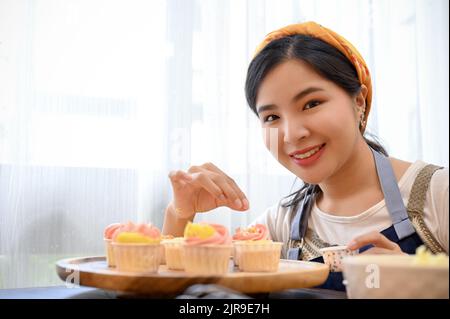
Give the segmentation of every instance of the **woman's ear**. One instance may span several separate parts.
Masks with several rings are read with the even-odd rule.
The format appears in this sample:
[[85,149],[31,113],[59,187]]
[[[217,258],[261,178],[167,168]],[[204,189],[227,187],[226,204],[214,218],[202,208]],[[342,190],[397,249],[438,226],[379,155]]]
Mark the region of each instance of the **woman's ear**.
[[366,124],[365,116],[366,104],[366,99],[368,91],[367,87],[366,86],[362,84],[360,90],[360,92],[356,95],[355,99],[356,107],[355,109],[357,118],[361,132],[363,132]]
[[361,86],[360,92],[357,94],[356,99],[356,103],[359,108],[365,109],[366,103],[366,99],[368,92],[368,91],[367,87],[363,84]]

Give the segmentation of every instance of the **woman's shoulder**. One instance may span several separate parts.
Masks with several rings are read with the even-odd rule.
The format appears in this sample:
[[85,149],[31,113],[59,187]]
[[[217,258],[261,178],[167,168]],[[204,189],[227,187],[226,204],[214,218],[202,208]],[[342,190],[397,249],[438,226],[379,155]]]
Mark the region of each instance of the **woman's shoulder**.
[[389,157],[397,182],[399,182],[408,170],[408,169],[412,168],[412,167],[414,163],[406,161],[391,157]]
[[447,253],[448,251],[448,231],[449,175],[449,169],[438,165],[429,166],[431,165],[423,161],[416,161],[411,166],[405,175],[409,175],[401,181],[403,182],[402,188],[407,191],[408,204],[408,209],[416,212],[420,212],[424,223],[427,227],[422,227],[420,223],[415,225],[419,229],[426,233],[431,233]]
[[283,197],[274,204],[271,206],[267,208],[267,213],[277,218],[283,217],[287,214],[292,210],[292,206],[290,204],[292,198],[288,199],[290,198]]
[[433,169],[433,167],[429,167],[430,163],[425,162],[421,160],[418,160],[413,163],[390,158],[393,168],[393,169],[398,181],[399,187],[403,194],[409,196],[414,184],[423,184],[428,194],[433,198],[438,198],[445,197],[447,191],[448,194],[449,184],[449,169],[446,167],[442,167],[438,165],[430,164],[438,169]]
[[282,224],[290,220],[290,218],[292,207],[288,206],[289,202],[286,198],[283,198],[278,201],[272,205],[266,208],[263,214],[257,217],[257,222],[263,222],[267,224]]
[[[417,159],[415,162],[410,162],[391,157],[389,157],[394,173],[399,184],[404,184],[408,180],[412,183],[420,172],[427,166],[431,164]],[[437,181],[439,185],[440,183],[446,180],[448,185],[448,178],[449,172],[448,168],[437,165],[432,164],[433,165],[441,168],[433,174],[431,179],[431,183],[435,184]]]
[[267,207],[264,213],[257,217],[251,224],[262,224],[266,225],[269,230],[270,238],[275,241],[285,241],[289,235],[290,222],[291,218],[291,211],[290,207],[283,205],[287,203],[285,199],[282,199],[277,202],[271,206]]

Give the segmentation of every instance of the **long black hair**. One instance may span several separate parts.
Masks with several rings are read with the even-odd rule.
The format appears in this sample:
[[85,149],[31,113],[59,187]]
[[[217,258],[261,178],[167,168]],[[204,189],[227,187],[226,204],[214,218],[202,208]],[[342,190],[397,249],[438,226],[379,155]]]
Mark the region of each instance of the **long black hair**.
[[[260,86],[263,80],[268,73],[277,66],[288,60],[295,59],[302,60],[312,67],[318,74],[331,81],[341,88],[351,96],[355,96],[360,92],[361,86],[354,66],[339,50],[325,42],[317,38],[305,35],[291,35],[270,42],[251,62],[248,68],[245,86],[246,99],[251,110],[257,115],[256,104],[257,94]],[[285,207],[296,206],[304,197],[307,189],[312,185],[304,183],[300,189],[288,195],[286,198],[293,198],[282,205]],[[376,151],[388,156],[388,154],[384,147],[380,144],[375,136],[369,133],[364,133],[363,137],[368,145]],[[321,191],[319,187],[314,187],[316,193]]]

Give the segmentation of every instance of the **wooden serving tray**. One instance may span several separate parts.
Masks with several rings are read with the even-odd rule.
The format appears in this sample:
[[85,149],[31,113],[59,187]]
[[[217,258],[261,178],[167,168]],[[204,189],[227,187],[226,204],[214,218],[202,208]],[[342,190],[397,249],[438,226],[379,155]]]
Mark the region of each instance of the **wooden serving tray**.
[[263,293],[295,288],[305,288],[317,286],[326,281],[329,271],[328,266],[321,263],[280,259],[279,271],[275,272],[240,272],[230,259],[229,273],[219,276],[206,276],[192,275],[185,272],[168,270],[164,264],[160,266],[158,273],[137,273],[121,272],[107,266],[105,256],[100,257],[85,257],[59,260],[56,265],[58,275],[62,280],[72,284],[76,283],[82,286],[87,286],[128,293],[149,295],[182,293],[188,287],[195,284],[218,284],[243,293]]

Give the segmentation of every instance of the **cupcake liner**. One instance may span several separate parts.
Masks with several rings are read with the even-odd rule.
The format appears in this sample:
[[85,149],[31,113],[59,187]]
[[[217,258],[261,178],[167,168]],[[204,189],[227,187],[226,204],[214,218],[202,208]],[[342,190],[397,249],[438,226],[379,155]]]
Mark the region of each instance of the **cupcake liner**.
[[162,244],[165,248],[165,251],[167,268],[173,270],[184,270],[184,254],[183,243],[181,242],[166,242]]
[[196,245],[198,246],[184,245],[184,254],[185,258],[184,261],[185,271],[192,274],[211,275],[222,275],[228,272],[229,268],[229,262],[233,247],[232,245]]
[[118,243],[113,242],[112,245],[116,264],[117,270],[129,272],[157,272],[162,258],[162,250],[160,244],[140,244]]
[[163,246],[161,241],[161,248],[160,246],[161,252],[161,259],[160,263],[161,265],[165,265],[166,263],[166,256],[164,244]]
[[245,242],[235,243],[239,270],[246,272],[276,272],[278,269],[280,259],[282,243],[276,242],[257,243],[257,241],[249,242],[243,241]]
[[111,246],[112,241],[113,240],[109,239],[104,238],[106,254],[106,258],[108,267],[115,267],[115,260],[112,245]]
[[233,240],[233,245],[232,256],[235,267],[239,265],[239,254],[236,247],[241,243],[245,241],[237,240]]

